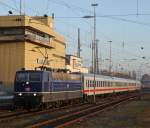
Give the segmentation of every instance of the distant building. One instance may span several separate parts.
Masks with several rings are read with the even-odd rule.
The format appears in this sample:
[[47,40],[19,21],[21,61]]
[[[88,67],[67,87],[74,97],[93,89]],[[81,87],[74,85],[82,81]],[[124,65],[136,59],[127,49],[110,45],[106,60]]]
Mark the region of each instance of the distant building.
[[66,55],[66,69],[70,70],[71,72],[75,72],[88,73],[88,68],[84,67],[83,66],[82,59],[76,56],[72,55]]
[[15,76],[15,72],[23,68],[26,69],[33,69],[36,67],[44,66],[52,68],[65,68],[65,53],[66,45],[64,39],[64,37],[56,33],[54,29],[54,22],[52,18],[51,17],[37,16],[33,17],[21,15],[22,16],[18,15],[14,16],[12,15],[10,16],[0,16],[0,80],[1,82],[4,86],[9,85],[11,85],[7,87],[12,87]]

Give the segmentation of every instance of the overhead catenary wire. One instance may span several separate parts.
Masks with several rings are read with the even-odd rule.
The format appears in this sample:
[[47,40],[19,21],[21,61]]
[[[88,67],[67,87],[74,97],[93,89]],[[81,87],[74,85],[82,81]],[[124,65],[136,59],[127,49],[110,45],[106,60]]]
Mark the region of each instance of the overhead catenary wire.
[[0,0],[0,4],[8,8],[9,9],[11,9],[19,13],[21,11],[17,9],[1,1]]

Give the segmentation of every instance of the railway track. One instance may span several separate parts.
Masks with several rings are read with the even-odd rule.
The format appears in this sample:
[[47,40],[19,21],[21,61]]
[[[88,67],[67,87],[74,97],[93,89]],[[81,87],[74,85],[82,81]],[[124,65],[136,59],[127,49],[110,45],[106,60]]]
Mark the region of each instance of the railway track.
[[[64,124],[69,124],[70,122],[74,122],[80,120],[80,118],[82,119],[86,114],[94,112],[94,108],[95,109],[95,113],[97,109],[101,109],[102,105],[103,106],[105,110],[107,108],[106,105],[108,105],[113,102],[118,101],[121,99],[125,99],[128,95],[129,94],[123,94],[125,95],[121,95],[113,97],[109,97],[102,99],[96,104],[83,103],[72,105],[74,106],[70,105],[60,108],[50,109],[42,111],[33,111],[29,112],[25,111],[16,112],[12,112],[0,115],[0,126],[5,127],[28,127],[30,128],[48,126],[53,126],[55,127]],[[59,124],[57,124],[57,122],[62,122]],[[88,112],[88,110],[91,110],[91,112]],[[36,124],[36,126],[33,125]],[[97,100],[98,102],[98,97]]]
[[[9,120],[13,120],[23,118],[34,116],[39,115],[45,114],[57,111],[57,110],[66,109],[72,106],[67,105],[69,106],[65,106],[60,108],[47,109],[42,111],[37,110],[29,111],[31,112],[27,111],[23,111],[15,112],[11,112],[3,113],[0,117],[0,122],[6,122],[4,121],[9,122]],[[79,105],[83,105],[87,106],[87,103],[83,103],[85,104],[81,104]],[[78,106],[78,104],[77,104],[73,106]]]
[[33,128],[46,127],[50,126],[51,127],[55,127],[60,128],[71,124],[81,120],[88,117],[96,114],[107,109],[109,109],[118,105],[124,102],[128,102],[128,101],[133,99],[137,97],[139,95],[134,95],[130,96],[126,97],[128,96],[126,96],[118,98],[116,100],[104,102],[105,103],[96,104],[89,106],[83,107],[79,107],[78,109],[67,112],[54,117],[50,119],[36,122],[36,124],[30,124],[23,127],[27,128]]
[[[42,114],[54,112],[61,109],[66,109],[72,107],[72,105],[67,105],[69,106],[65,106],[60,108],[56,108],[40,111],[36,110],[28,112],[28,111],[19,110],[19,113],[17,109],[17,112],[14,112],[12,111],[13,112],[7,111],[4,112],[4,110],[0,115],[0,122],[5,122],[5,121],[9,122],[7,121],[21,118],[24,118],[37,115],[42,115]],[[106,98],[105,98],[102,100],[101,101],[102,103],[106,101],[106,100],[110,100],[113,98],[108,97]],[[79,105],[83,106],[83,105],[87,106],[87,103],[83,103],[81,104],[77,104],[73,106],[75,107]]]

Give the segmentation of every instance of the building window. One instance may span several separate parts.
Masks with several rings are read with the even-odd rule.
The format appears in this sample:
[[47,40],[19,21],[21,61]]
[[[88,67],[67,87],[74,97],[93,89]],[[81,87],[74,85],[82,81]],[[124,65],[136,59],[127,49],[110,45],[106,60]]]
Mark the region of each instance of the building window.
[[47,44],[51,42],[52,39],[53,38],[48,35],[49,34],[41,33],[27,29],[25,31],[25,35],[30,38],[34,38],[33,39],[41,41],[43,43],[47,43]]
[[6,28],[4,29],[0,29],[0,35],[23,35],[24,33],[24,29],[20,28]]

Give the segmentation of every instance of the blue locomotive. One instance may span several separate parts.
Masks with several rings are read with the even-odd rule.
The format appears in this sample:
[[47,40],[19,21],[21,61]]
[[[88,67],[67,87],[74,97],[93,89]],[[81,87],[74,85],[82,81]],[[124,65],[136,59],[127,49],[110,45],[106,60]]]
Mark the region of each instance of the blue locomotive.
[[41,71],[35,70],[20,70],[22,71],[17,71],[16,73],[14,85],[14,101],[16,106],[27,108],[31,108],[40,107],[38,108],[54,106],[63,104],[65,102],[72,102],[73,100],[77,100],[82,99],[83,95],[82,90],[83,85],[82,84],[82,76],[79,74],[69,74],[62,72],[56,72],[40,70]]

